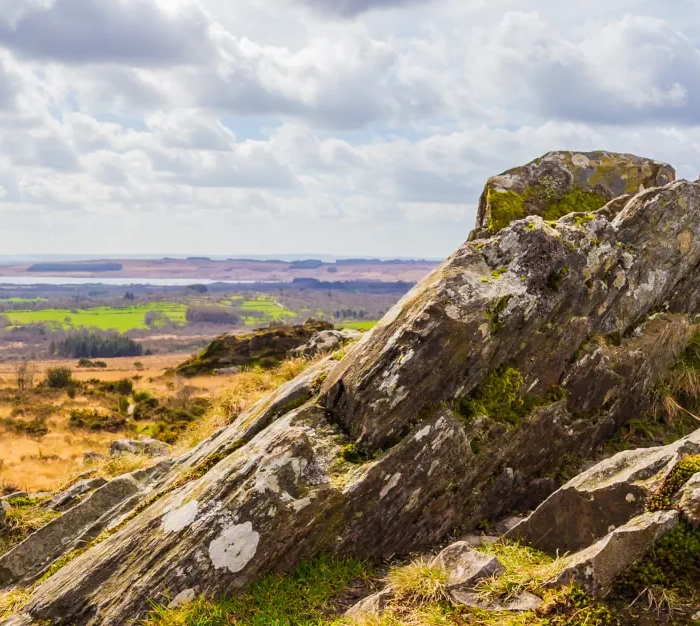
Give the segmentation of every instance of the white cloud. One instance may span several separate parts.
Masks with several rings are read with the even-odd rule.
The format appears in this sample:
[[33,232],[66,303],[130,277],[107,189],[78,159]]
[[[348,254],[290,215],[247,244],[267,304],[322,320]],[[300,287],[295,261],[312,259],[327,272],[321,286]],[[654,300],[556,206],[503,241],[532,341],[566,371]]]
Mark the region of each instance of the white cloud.
[[516,12],[514,0],[463,3],[457,0],[335,3],[332,10],[299,11],[300,4],[322,9],[317,0],[240,0],[234,16],[222,0],[34,0],[21,3],[0,0],[0,127],[0,215],[4,253],[47,251],[243,254],[297,252],[394,256],[444,256],[465,239],[473,223],[475,205],[486,177],[554,149],[628,151],[672,162],[683,176],[695,178],[700,170],[700,60],[691,21],[652,13],[656,5],[596,0],[585,8],[538,0]]

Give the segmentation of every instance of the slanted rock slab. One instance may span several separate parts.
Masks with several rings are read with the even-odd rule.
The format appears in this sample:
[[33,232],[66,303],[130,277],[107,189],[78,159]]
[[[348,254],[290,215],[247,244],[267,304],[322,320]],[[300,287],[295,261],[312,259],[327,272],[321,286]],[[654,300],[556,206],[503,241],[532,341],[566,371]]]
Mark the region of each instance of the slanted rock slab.
[[691,477],[685,485],[681,489],[679,493],[679,498],[678,509],[684,521],[690,525],[695,531],[700,525],[700,472]]
[[602,598],[606,596],[616,578],[650,549],[658,539],[675,527],[679,521],[679,515],[676,510],[647,513],[635,518],[589,547],[567,558],[566,567],[551,586],[560,586],[576,583],[595,597]]
[[508,539],[522,541],[552,555],[576,552],[605,536],[613,529],[624,525],[631,519],[643,512],[647,497],[657,489],[670,469],[682,458],[700,452],[700,430],[687,437],[667,446],[625,451],[603,461],[571,480],[548,498],[526,519],[505,534]]
[[503,572],[504,568],[495,557],[488,556],[477,551],[466,541],[461,541],[452,544],[440,552],[432,561],[432,566],[442,566],[448,574],[448,587],[451,589],[471,587],[480,580]]

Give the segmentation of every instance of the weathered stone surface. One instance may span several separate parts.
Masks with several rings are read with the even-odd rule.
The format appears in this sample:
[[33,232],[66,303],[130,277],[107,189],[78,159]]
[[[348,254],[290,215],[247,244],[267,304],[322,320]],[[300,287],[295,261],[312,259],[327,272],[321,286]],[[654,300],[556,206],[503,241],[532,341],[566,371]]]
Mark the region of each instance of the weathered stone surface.
[[472,608],[478,608],[489,611],[496,612],[506,611],[515,612],[526,612],[536,610],[542,603],[542,599],[535,595],[528,592],[523,592],[514,598],[504,601],[498,601],[486,598],[478,592],[473,590],[461,589],[457,589],[450,592],[450,599],[456,604],[466,606]]
[[290,351],[290,356],[297,357],[312,357],[321,354],[325,354],[336,351],[349,341],[353,341],[359,339],[362,334],[358,331],[349,329],[347,330],[325,330],[317,332],[307,343]]
[[[672,166],[636,156],[603,152],[576,153],[572,152],[552,152],[526,165],[514,168],[489,179],[480,200],[475,235],[488,235],[499,231],[515,219],[521,219],[529,215],[537,215],[549,220],[555,220],[571,212],[593,211],[601,208],[619,195],[629,199],[630,195],[652,187],[663,186],[676,180]],[[619,210],[621,202],[608,207],[613,211]]]
[[552,585],[558,586],[576,583],[596,597],[606,597],[615,579],[633,563],[645,554],[659,538],[678,525],[679,515],[676,510],[646,513],[634,518],[623,526],[614,530],[601,540],[568,558],[566,568]]
[[695,474],[681,489],[679,495],[679,501],[678,508],[684,521],[690,525],[694,529],[700,528],[700,474]]
[[168,444],[152,438],[145,438],[140,440],[118,440],[111,443],[110,450],[110,456],[120,456],[126,454],[133,454],[137,455],[141,454],[154,457],[169,455],[170,447]]
[[389,605],[392,599],[393,591],[391,587],[386,588],[361,600],[350,608],[345,615],[349,617],[363,615],[380,615]]
[[442,566],[448,574],[448,587],[451,589],[472,587],[480,580],[503,572],[503,567],[495,557],[491,557],[476,551],[466,540],[452,544],[440,552],[432,562],[432,566]]
[[552,555],[578,551],[608,534],[612,529],[626,524],[630,519],[643,512],[646,498],[656,490],[668,472],[684,457],[700,453],[700,430],[683,439],[668,446],[626,451],[622,452],[602,462],[571,480],[547,499],[526,519],[506,534],[509,539],[520,540]]
[[[536,215],[514,223],[491,238],[466,244],[408,295],[338,363],[329,359],[283,388],[175,462],[174,470],[158,482],[159,497],[110,537],[65,566],[37,589],[24,611],[36,619],[53,619],[56,625],[95,626],[124,623],[138,617],[166,592],[177,595],[191,589],[210,596],[239,589],[268,571],[288,571],[300,561],[322,552],[377,557],[430,547],[455,531],[470,532],[483,520],[497,520],[533,503],[532,484],[537,484],[538,499],[552,484],[541,477],[557,470],[568,452],[586,457],[622,424],[646,411],[650,389],[670,369],[693,330],[677,290],[694,276],[700,263],[700,185],[683,181],[634,195],[611,220],[603,214],[568,215],[552,226]],[[502,413],[503,401],[478,413],[468,411],[490,377],[505,373],[515,382],[510,413]],[[538,397],[540,406],[529,413],[519,411],[524,394]],[[669,301],[674,302],[674,313],[648,315]],[[353,443],[357,462],[351,463],[344,453]],[[615,342],[599,338],[613,333]]]
[[79,499],[79,498],[87,493],[105,485],[107,481],[100,477],[89,479],[79,481],[74,484],[43,503],[44,507],[57,511],[62,511],[74,505]]
[[0,586],[29,582],[41,575],[52,562],[70,550],[91,540],[122,514],[126,513],[141,501],[150,481],[166,467],[156,467],[145,470],[140,470],[114,479],[100,487],[84,500],[30,536],[11,550],[0,557]]

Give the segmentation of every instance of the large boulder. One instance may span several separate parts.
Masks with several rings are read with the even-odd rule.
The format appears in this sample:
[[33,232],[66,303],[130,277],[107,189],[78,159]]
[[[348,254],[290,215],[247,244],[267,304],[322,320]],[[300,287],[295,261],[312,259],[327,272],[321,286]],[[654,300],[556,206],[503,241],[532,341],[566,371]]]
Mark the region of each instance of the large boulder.
[[556,220],[569,213],[598,210],[613,199],[622,196],[628,201],[630,196],[646,189],[665,185],[675,180],[675,170],[667,164],[627,154],[618,154],[606,152],[552,152],[523,166],[516,167],[488,180],[480,200],[476,228],[473,236],[477,238],[498,232],[513,221],[531,215],[538,215],[547,220]]
[[[126,623],[166,596],[230,593],[269,571],[285,571],[321,552],[379,558],[431,546],[457,530],[467,533],[482,523],[536,505],[555,487],[545,476],[558,470],[570,452],[586,457],[619,427],[648,409],[651,388],[670,370],[693,331],[691,302],[683,299],[683,288],[697,278],[700,261],[700,184],[682,181],[636,194],[621,208],[572,214],[551,225],[536,214],[512,223],[493,237],[464,245],[401,301],[338,363],[330,359],[261,403],[177,461],[150,501],[108,537],[62,568],[39,587],[22,611],[33,619],[76,626]],[[666,307],[674,313],[656,313]]]
[[311,337],[307,343],[290,351],[290,356],[298,358],[308,358],[336,351],[348,342],[358,340],[361,336],[361,332],[350,329],[343,330],[328,330],[320,331]]

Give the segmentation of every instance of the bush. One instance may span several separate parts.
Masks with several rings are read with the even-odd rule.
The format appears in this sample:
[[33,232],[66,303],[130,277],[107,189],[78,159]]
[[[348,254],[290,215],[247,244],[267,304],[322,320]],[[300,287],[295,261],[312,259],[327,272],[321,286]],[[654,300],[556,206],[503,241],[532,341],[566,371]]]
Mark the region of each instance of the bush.
[[99,360],[93,362],[93,366],[97,368],[107,368],[107,363],[103,361],[99,361]]
[[55,367],[47,370],[45,377],[45,382],[46,386],[56,389],[63,389],[69,387],[73,382],[71,369],[66,367]]
[[138,371],[143,371],[145,368],[144,364],[142,362],[138,361],[134,363],[134,368]]
[[81,368],[91,368],[95,367],[95,364],[90,360],[86,358],[81,358],[78,362],[78,367]]
[[126,426],[126,419],[122,416],[110,414],[105,414],[93,409],[75,409],[70,412],[69,426],[74,429],[84,429],[94,431],[101,431],[116,432]]
[[18,420],[11,417],[2,420],[2,424],[10,431],[22,435],[26,435],[30,437],[42,437],[47,434],[49,431],[44,418],[39,417],[29,421]]

